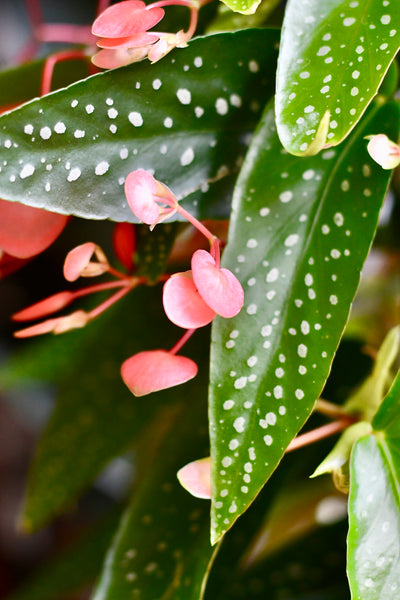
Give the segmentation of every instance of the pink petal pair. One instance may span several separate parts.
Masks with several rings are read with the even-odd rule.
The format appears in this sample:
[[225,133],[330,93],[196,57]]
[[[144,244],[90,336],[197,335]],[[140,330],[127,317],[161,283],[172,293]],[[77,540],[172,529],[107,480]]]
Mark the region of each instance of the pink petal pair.
[[132,393],[136,396],[142,396],[184,383],[196,376],[198,368],[195,362],[188,358],[183,356],[171,354],[164,350],[153,350],[141,352],[131,357],[124,362],[121,367],[121,375],[124,382]]
[[28,206],[15,202],[0,200],[0,248],[9,254],[15,257],[25,259],[36,255],[43,251],[53,243],[63,230],[68,220],[68,216],[33,207]]
[[241,284],[229,269],[217,267],[214,259],[209,252],[200,249],[193,254],[191,264],[192,270],[187,272],[174,275],[164,284],[163,295],[163,305],[167,316],[174,324],[188,329],[201,327],[211,322],[216,314],[228,318],[235,316],[241,310],[244,299],[244,294]]
[[[80,277],[92,277],[100,275],[108,271],[109,269],[109,264],[103,252],[99,246],[92,242],[88,242],[76,247],[67,254],[64,264],[63,270],[65,279],[71,282],[76,280]],[[93,254],[96,256],[97,261],[91,261]]]
[[165,12],[162,8],[156,7],[146,8],[146,4],[140,0],[125,0],[109,7],[97,17],[93,24],[92,29],[93,35],[103,38],[126,38],[148,30],[158,23],[163,17]]

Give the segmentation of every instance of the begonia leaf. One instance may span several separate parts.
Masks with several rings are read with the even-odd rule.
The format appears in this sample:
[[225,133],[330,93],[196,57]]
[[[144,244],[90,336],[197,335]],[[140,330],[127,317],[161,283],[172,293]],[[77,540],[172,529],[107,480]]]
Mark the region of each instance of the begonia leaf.
[[94,581],[98,576],[105,555],[120,518],[120,510],[115,510],[110,515],[91,526],[75,540],[66,546],[63,550],[39,567],[35,573],[21,584],[13,594],[7,596],[7,600],[59,600],[60,596],[66,597],[72,592],[76,592]]
[[315,157],[297,158],[282,151],[274,126],[273,108],[269,107],[254,137],[235,189],[230,233],[222,264],[234,271],[245,289],[244,307],[237,317],[227,320],[216,317],[213,325],[211,366],[210,409],[210,430],[213,466],[212,540],[216,541],[249,505],[276,467],[289,443],[308,417],[329,373],[331,363],[346,322],[363,263],[370,248],[389,177],[368,155],[364,137],[380,128],[396,138],[399,125],[399,108],[394,102],[380,107],[374,106],[351,136],[338,149],[330,149]]
[[[399,469],[393,467],[393,459],[398,453],[398,448],[391,447],[385,438],[380,439],[379,435],[370,435],[359,440],[355,445],[351,459],[350,478],[348,550],[348,575],[353,600],[391,600],[398,595],[400,563],[400,520]],[[396,426],[399,430],[399,414],[397,409]],[[396,400],[398,404],[399,385],[397,384]]]
[[126,176],[134,169],[142,168],[153,171],[158,179],[167,184],[180,200],[203,189],[205,202],[212,193],[213,182],[223,179],[238,170],[238,161],[246,148],[249,135],[257,122],[262,108],[272,93],[278,35],[276,30],[255,30],[213,35],[193,40],[187,48],[172,53],[162,61],[153,65],[141,63],[95,75],[64,89],[28,103],[22,107],[0,117],[0,197],[60,212],[95,219],[110,219],[118,221],[135,221],[126,201],[123,186]]
[[126,511],[109,551],[99,583],[92,600],[117,600],[121,598],[139,596],[144,600],[152,600],[156,598],[172,598],[183,600],[201,600],[209,565],[216,550],[211,547],[209,539],[209,502],[192,497],[180,485],[176,476],[177,470],[191,458],[208,454],[207,415],[205,399],[207,383],[204,374],[192,389],[190,403],[184,401],[170,424],[159,436],[152,430],[150,439],[146,439],[137,449],[140,470],[140,459],[145,457],[146,468],[142,470],[143,478],[138,478],[131,502]]
[[[36,358],[31,346],[20,358],[16,357],[0,371],[0,381],[9,388],[13,382],[26,378],[51,381],[57,383],[57,404],[39,443],[29,478],[27,494],[20,524],[27,530],[37,529],[61,512],[87,488],[107,462],[130,447],[160,409],[177,402],[177,391],[173,389],[153,395],[151,402],[135,399],[123,383],[119,373],[121,362],[136,352],[147,349],[172,346],[180,334],[169,324],[162,311],[161,291],[158,287],[150,289],[139,288],[97,320],[85,328],[46,340],[49,350],[42,347]],[[190,387],[182,387],[182,393],[187,394]],[[55,365],[57,374],[51,372]],[[142,319],[145,313],[149,319]]]
[[255,13],[261,1],[262,0],[222,0],[222,2],[232,10],[238,13],[246,15],[250,15]]
[[285,148],[291,153],[299,155],[315,154],[326,145],[335,146],[343,140],[356,124],[377,92],[387,70],[400,47],[400,4],[396,2],[383,2],[379,0],[371,0],[351,2],[347,0],[330,0],[321,4],[320,0],[291,0],[286,7],[278,65],[276,107],[278,133]]

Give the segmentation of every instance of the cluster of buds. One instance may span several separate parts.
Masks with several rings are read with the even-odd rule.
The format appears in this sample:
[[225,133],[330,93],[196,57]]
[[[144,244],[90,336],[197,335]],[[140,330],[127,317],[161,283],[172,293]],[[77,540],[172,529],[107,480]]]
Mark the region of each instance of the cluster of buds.
[[176,354],[196,329],[209,324],[217,314],[227,318],[233,317],[241,310],[244,299],[244,293],[240,283],[230,270],[220,267],[220,241],[202,224],[180,205],[171,190],[145,170],[140,169],[130,173],[125,180],[125,191],[128,203],[134,215],[152,228],[172,215],[177,211],[206,237],[210,245],[210,252],[202,249],[196,250],[191,258],[191,270],[174,274],[165,281],[163,292],[163,304],[166,315],[173,323],[187,331],[178,343],[168,352],[161,350],[147,351],[131,357],[122,365],[122,378],[134,395],[142,395],[180,383],[184,383],[196,375],[198,366],[190,359]]
[[[147,57],[153,63],[159,60],[175,47],[185,47],[193,35],[197,25],[199,8],[202,3],[197,0],[163,0],[147,5],[141,0],[125,0],[109,7],[97,17],[92,26],[92,34],[99,38],[97,45],[102,49],[91,58],[94,65],[106,69],[115,68],[139,61]],[[161,21],[165,13],[163,7],[171,5],[184,6],[189,7],[191,16],[187,32],[181,30],[176,33],[159,32],[147,31]]]
[[[177,354],[196,329],[210,323],[217,314],[227,318],[235,316],[243,305],[244,294],[240,283],[228,269],[220,267],[220,241],[201,223],[180,206],[172,192],[147,171],[139,170],[130,173],[126,179],[125,190],[129,206],[135,215],[152,227],[178,211],[209,240],[210,252],[199,248],[193,253],[190,270],[167,277],[162,275],[158,281],[164,281],[163,304],[166,315],[173,323],[186,330],[183,336],[169,351],[160,349],[141,352],[128,358],[121,367],[121,374],[125,383],[135,396],[141,396],[186,382],[197,374],[197,365],[192,359]],[[146,278],[132,275],[135,246],[134,225],[127,223],[116,224],[114,236],[114,248],[117,256],[126,269],[126,274],[112,267],[100,247],[93,242],[87,242],[71,250],[66,257],[63,270],[65,279],[71,283],[82,277],[95,277],[107,274],[112,276],[112,280],[85,287],[74,291],[64,290],[12,315],[15,321],[35,320],[51,316],[45,320],[16,332],[15,336],[21,338],[52,332],[56,334],[82,327],[136,287],[147,282]],[[117,291],[91,311],[77,310],[67,315],[52,317],[55,313],[67,307],[75,300],[89,294],[112,289]]]

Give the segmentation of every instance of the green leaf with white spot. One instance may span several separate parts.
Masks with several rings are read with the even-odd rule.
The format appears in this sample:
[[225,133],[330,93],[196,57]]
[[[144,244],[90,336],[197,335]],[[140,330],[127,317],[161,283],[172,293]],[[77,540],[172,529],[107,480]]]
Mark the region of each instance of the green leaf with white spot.
[[[348,555],[348,576],[353,600],[392,600],[398,596],[400,564],[400,487],[399,472],[394,469],[392,461],[393,456],[386,442],[380,440],[378,436],[371,435],[358,441],[353,450],[350,474]],[[397,388],[397,403],[399,397]],[[397,429],[399,427],[397,414]]]
[[167,184],[180,200],[203,189],[212,191],[213,184],[228,177],[238,170],[238,161],[245,151],[249,134],[256,124],[263,106],[273,93],[273,83],[277,52],[278,32],[274,30],[249,30],[233,33],[218,34],[193,40],[187,48],[176,51],[155,65],[141,63],[99,74],[25,105],[0,117],[0,197],[59,212],[94,219],[110,219],[118,221],[135,221],[126,201],[123,184],[128,173],[139,168],[153,170],[157,178]]
[[213,466],[212,540],[217,541],[252,501],[278,464],[287,446],[308,417],[329,373],[331,363],[347,319],[363,263],[370,248],[389,177],[368,155],[364,137],[379,130],[395,138],[399,128],[399,106],[393,102],[381,107],[373,106],[353,134],[338,148],[330,149],[315,157],[298,158],[283,151],[276,133],[272,106],[267,110],[254,137],[235,189],[230,234],[222,263],[237,275],[245,289],[245,300],[241,313],[232,319],[215,318],[212,337],[210,400],[210,430]]
[[386,72],[400,47],[400,5],[398,1],[367,0],[351,2],[347,0],[290,0],[286,7],[278,65],[276,104],[277,125],[279,137],[288,152],[298,155],[313,155],[327,145],[335,146],[343,140],[357,123],[377,92]]
[[156,432],[150,431],[149,436],[138,448],[139,466],[141,458],[149,453],[153,455],[142,472],[144,477],[139,479],[130,505],[127,510],[111,547],[93,600],[118,600],[122,598],[139,597],[144,600],[152,600],[156,598],[172,598],[176,600],[196,600],[202,598],[210,563],[216,551],[209,543],[209,501],[195,499],[181,487],[176,476],[177,470],[194,458],[208,454],[206,395],[207,379],[203,376],[192,388],[189,403],[185,401],[159,437]]
[[222,0],[223,3],[235,12],[246,15],[251,15],[255,13],[261,1],[262,0]]

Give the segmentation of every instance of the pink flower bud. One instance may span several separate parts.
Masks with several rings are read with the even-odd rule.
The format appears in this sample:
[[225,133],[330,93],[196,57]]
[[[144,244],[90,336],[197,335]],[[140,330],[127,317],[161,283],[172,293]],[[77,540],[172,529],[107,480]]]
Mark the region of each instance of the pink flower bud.
[[90,317],[84,310],[79,310],[67,316],[49,319],[43,322],[18,331],[13,333],[16,338],[25,338],[52,332],[55,334],[60,334],[73,329],[80,328],[86,325]]
[[231,271],[225,268],[218,268],[212,255],[205,250],[199,249],[193,254],[191,263],[192,269],[193,280],[199,293],[208,306],[218,314],[229,319],[239,313],[243,305],[244,299],[244,293],[241,284]]
[[211,499],[211,458],[207,457],[192,462],[186,465],[179,470],[177,474],[177,477],[180,483],[189,493],[198,498],[207,499]]
[[153,350],[141,352],[127,359],[121,366],[121,375],[124,382],[130,390],[136,396],[141,396],[145,395],[184,383],[196,376],[198,368],[195,362],[188,358],[183,356],[171,354],[164,350]]
[[368,144],[367,149],[371,157],[384,169],[392,169],[396,167],[400,164],[400,147],[392,141],[384,134],[377,134],[379,135],[371,136]]
[[[88,242],[76,247],[67,254],[64,264],[64,277],[71,282],[76,280],[80,277],[91,277],[101,275],[109,270],[109,264],[101,248],[92,242]],[[91,259],[94,253],[98,262],[92,262]]]
[[163,292],[163,304],[166,315],[172,322],[180,327],[187,329],[198,328],[207,325],[212,321],[216,314],[203,299],[194,284],[191,271],[182,273],[178,273],[170,277],[164,285]]
[[53,295],[26,308],[12,315],[12,319],[15,321],[21,321],[38,319],[58,311],[70,304],[73,300],[75,296],[73,292],[68,291],[64,291]]

